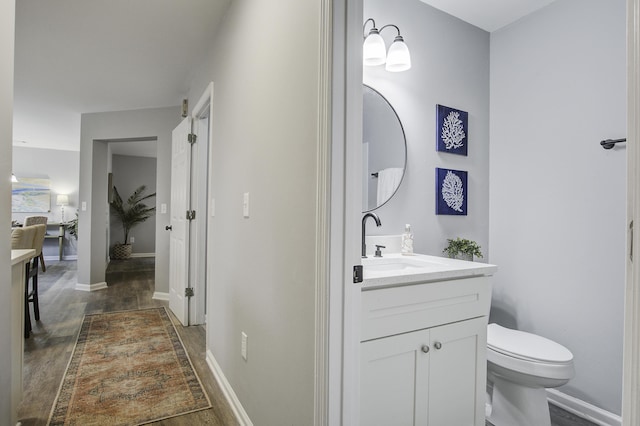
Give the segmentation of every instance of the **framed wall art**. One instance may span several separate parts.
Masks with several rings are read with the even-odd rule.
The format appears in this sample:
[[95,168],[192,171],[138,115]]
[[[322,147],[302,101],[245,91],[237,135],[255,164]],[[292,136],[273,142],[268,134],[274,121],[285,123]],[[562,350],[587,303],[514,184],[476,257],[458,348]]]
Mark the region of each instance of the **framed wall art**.
[[50,184],[50,180],[43,178],[19,178],[19,181],[12,184],[12,212],[44,213],[49,212],[51,207]]
[[467,208],[468,194],[467,190],[468,172],[449,169],[436,168],[436,215],[467,215]]
[[436,115],[437,122],[436,129],[437,133],[436,138],[436,151],[445,152],[460,155],[467,156],[468,134],[468,114],[467,112],[441,105],[436,105],[437,110]]

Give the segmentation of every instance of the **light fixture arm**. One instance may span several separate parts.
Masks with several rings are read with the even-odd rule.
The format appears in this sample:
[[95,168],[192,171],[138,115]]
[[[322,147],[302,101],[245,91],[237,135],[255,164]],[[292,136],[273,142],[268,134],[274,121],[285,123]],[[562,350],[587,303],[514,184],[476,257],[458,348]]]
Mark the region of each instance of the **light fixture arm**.
[[396,37],[401,37],[400,31],[398,27],[396,25],[392,24],[385,24],[381,29],[380,27],[379,32],[383,32],[381,31],[388,27],[392,27],[396,29],[398,33]]
[[[366,39],[367,36],[373,32],[374,33],[379,33],[379,31],[376,27],[375,21],[373,18],[369,18],[364,22],[363,27],[363,39]],[[369,33],[366,32],[366,26],[368,22],[372,22],[372,27]]]

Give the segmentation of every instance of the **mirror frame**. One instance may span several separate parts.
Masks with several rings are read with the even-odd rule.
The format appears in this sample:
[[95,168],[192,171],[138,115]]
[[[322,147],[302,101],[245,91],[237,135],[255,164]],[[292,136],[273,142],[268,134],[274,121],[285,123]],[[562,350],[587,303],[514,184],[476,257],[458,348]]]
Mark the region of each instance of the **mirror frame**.
[[[369,85],[363,83],[363,87],[371,90],[380,96],[387,104],[391,109],[398,121],[403,138],[404,148],[404,158],[403,173],[401,178],[395,190],[384,203],[380,204],[373,208],[366,210],[362,210],[362,214],[376,210],[387,204],[396,194],[401,186],[403,182],[406,175],[407,164],[408,156],[408,150],[407,139],[403,124],[396,110],[386,97],[380,93],[380,92]],[[364,125],[364,104],[363,106],[363,127]],[[363,105],[364,103],[364,91],[363,93]],[[363,191],[365,190],[363,187]]]

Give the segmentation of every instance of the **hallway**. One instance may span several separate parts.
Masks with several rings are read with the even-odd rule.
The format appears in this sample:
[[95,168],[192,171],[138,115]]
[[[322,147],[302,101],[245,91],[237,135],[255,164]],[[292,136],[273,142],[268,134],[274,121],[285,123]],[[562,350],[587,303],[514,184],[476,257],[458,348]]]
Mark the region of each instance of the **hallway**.
[[[112,264],[107,273],[108,288],[94,292],[78,291],[74,289],[77,279],[76,261],[48,262],[46,273],[39,273],[39,288],[41,321],[33,323],[32,337],[25,340],[23,400],[18,413],[23,426],[45,425],[72,352],[84,314],[119,311],[161,306],[168,307],[168,303],[152,299],[154,288],[153,278],[154,274],[153,265],[149,258],[134,258]],[[205,329],[201,327],[183,327],[174,319],[175,327],[212,402],[213,408],[153,423],[159,425],[202,425],[225,426],[238,424],[205,360]]]

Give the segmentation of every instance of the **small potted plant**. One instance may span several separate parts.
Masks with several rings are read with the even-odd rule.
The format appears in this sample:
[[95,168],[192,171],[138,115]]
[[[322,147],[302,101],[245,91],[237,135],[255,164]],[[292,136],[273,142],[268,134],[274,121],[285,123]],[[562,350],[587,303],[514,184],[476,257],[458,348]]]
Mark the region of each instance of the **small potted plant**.
[[113,248],[112,257],[116,259],[126,259],[130,257],[132,252],[131,244],[129,244],[129,232],[135,226],[145,221],[155,214],[155,207],[150,207],[143,203],[143,201],[155,196],[155,193],[148,195],[142,195],[147,187],[141,184],[134,192],[124,203],[115,186],[113,188],[113,199],[110,204],[117,217],[120,221],[124,232],[124,243],[116,243]]
[[463,260],[473,261],[474,256],[482,258],[481,248],[475,241],[459,238],[454,239],[447,239],[448,245],[443,251],[445,253],[451,258]]

